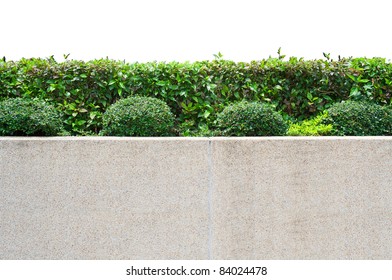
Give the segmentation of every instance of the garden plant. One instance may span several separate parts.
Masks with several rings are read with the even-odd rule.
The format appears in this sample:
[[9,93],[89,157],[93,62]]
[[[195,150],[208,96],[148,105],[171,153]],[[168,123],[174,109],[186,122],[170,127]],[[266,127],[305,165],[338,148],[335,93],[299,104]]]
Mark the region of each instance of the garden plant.
[[[392,64],[384,58],[341,58],[333,61],[326,53],[324,59],[309,60],[293,57],[287,58],[279,53],[279,57],[249,62],[236,62],[225,60],[219,55],[212,61],[186,62],[163,62],[133,63],[103,59],[84,62],[68,59],[59,63],[52,58],[34,58],[15,61],[0,60],[0,103],[13,99],[23,102],[38,102],[58,114],[56,128],[43,128],[42,122],[36,127],[18,128],[14,131],[8,130],[9,126],[16,125],[16,121],[5,117],[18,107],[10,107],[2,119],[0,130],[3,135],[58,135],[63,128],[69,135],[176,135],[180,136],[257,135],[284,135],[288,124],[288,135],[391,135],[390,122],[392,87]],[[134,101],[141,97],[155,98],[165,104],[165,120],[160,120],[157,127],[143,128],[116,128],[114,112],[123,105],[132,107],[131,103],[125,104],[130,97],[135,97]],[[228,112],[235,106],[239,107],[251,104],[272,112],[263,116],[264,121],[242,124],[243,128],[239,130],[241,123],[228,123]],[[355,122],[346,127],[343,123],[348,120],[338,116],[346,106],[351,106]],[[259,132],[260,127],[272,120],[281,123],[281,117],[285,124],[275,127],[273,132]],[[159,105],[151,105],[151,113],[157,113]],[[144,101],[138,105],[141,110],[148,102]],[[45,111],[48,118],[53,121],[55,117]],[[130,118],[136,118],[136,110]]]

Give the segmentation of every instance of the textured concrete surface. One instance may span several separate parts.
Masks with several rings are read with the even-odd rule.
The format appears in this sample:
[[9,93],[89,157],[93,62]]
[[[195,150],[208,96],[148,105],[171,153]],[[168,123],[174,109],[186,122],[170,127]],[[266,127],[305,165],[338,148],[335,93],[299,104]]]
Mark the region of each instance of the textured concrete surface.
[[204,259],[208,257],[207,238],[208,224],[207,139],[178,139],[74,138],[36,138],[32,139],[0,138],[0,259]]
[[217,259],[392,259],[392,138],[367,137],[359,138],[307,138],[280,138],[218,139],[212,143],[214,175],[213,208],[213,256]]
[[392,137],[318,137],[220,138],[139,138],[94,137],[72,138],[26,138],[0,137],[0,259],[392,259]]

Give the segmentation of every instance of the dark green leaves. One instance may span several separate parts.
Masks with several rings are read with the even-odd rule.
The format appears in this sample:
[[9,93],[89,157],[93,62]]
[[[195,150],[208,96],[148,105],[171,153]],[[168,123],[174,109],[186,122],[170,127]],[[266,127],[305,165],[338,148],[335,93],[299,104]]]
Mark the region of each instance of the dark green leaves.
[[42,100],[36,99],[11,98],[0,102],[0,136],[52,136],[65,134],[63,127],[61,116],[55,109],[55,108]]
[[174,118],[168,106],[162,101],[158,99],[149,97],[135,96],[120,100],[109,107],[103,116],[103,129],[100,134],[102,135],[117,136],[169,136],[173,131],[173,126]]
[[392,110],[386,106],[382,106],[367,102],[348,101],[340,103],[336,103],[327,110],[328,114],[323,118],[322,123],[328,125],[332,125],[333,127],[332,133],[335,135],[345,136],[346,135],[358,136],[387,135],[392,135]]
[[272,106],[258,102],[253,102],[243,101],[231,105],[225,108],[217,117],[217,126],[222,135],[229,136],[278,136],[285,135],[287,130],[287,125],[281,116]]
[[[51,59],[23,59],[17,62],[0,60],[0,100],[16,97],[37,98],[44,99],[64,114],[64,127],[74,135],[97,134],[102,128],[102,115],[109,106],[120,99],[135,95],[155,97],[166,102],[175,116],[175,124],[190,131],[211,126],[225,106],[243,99],[273,104],[284,116],[303,120],[316,115],[329,107],[333,103],[348,99],[357,100],[368,100],[381,105],[391,104],[392,90],[392,65],[381,58],[368,59],[364,58],[341,58],[337,61],[330,59],[329,54],[325,54],[326,59],[307,61],[293,57],[285,61],[280,49],[277,57],[246,63],[223,60],[221,53],[216,55],[214,60],[189,63],[171,62],[129,63],[104,59],[85,62],[81,61],[69,60],[59,63]],[[186,126],[180,125],[186,122]]]

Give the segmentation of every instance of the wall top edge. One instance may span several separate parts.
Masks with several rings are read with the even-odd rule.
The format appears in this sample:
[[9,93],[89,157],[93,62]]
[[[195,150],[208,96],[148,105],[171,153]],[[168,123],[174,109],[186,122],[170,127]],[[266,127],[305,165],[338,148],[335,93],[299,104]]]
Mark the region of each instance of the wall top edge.
[[122,137],[100,136],[89,136],[77,137],[73,136],[49,137],[22,137],[8,136],[6,137],[0,137],[0,141],[159,141],[163,142],[168,141],[186,141],[190,142],[197,141],[268,141],[300,141],[304,140],[309,141],[316,141],[355,140],[366,141],[373,140],[392,141],[392,136],[316,136],[282,136],[260,137]]

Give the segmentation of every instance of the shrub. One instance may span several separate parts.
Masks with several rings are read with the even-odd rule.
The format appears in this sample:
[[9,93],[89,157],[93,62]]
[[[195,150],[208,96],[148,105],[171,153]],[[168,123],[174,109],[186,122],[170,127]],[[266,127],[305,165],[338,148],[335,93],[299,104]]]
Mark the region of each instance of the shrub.
[[170,135],[173,128],[174,117],[166,103],[155,98],[149,97],[134,96],[119,100],[108,108],[103,117],[103,128],[100,133],[101,135],[122,136],[166,136]]
[[262,136],[285,135],[287,130],[287,125],[280,114],[275,111],[274,108],[269,105],[257,102],[242,101],[226,107],[222,112],[218,114],[216,124],[222,135],[227,136]]
[[314,118],[297,123],[291,123],[289,127],[287,135],[292,136],[320,136],[331,135],[332,131],[333,128],[331,124],[326,125],[321,123],[323,119],[327,117],[328,115],[327,111],[326,113],[321,114]]
[[0,102],[0,135],[5,136],[52,136],[65,134],[60,114],[56,111],[54,107],[46,103],[44,100],[35,99],[11,98],[13,99],[6,99]]
[[392,135],[392,105],[388,105],[390,106],[382,106],[382,108],[384,112],[384,117],[385,117],[384,121],[385,129],[385,134],[383,135],[388,135],[388,136]]
[[178,130],[178,134],[181,136],[190,137],[208,137],[219,136],[219,133],[218,133],[212,129],[207,125],[200,125],[195,130],[193,126],[192,127],[192,122],[187,122],[186,120],[186,122],[179,124]]
[[332,134],[342,136],[349,135],[353,136],[380,135],[391,135],[392,131],[391,129],[392,115],[388,107],[366,102],[352,101],[347,101],[334,104],[328,109],[328,116],[322,120],[322,124],[332,124],[333,127]]
[[348,99],[363,100],[370,100],[381,105],[391,104],[392,90],[392,64],[382,58],[352,58],[308,60],[293,57],[283,60],[283,55],[278,57],[249,62],[236,62],[219,59],[189,63],[169,62],[129,63],[104,59],[84,62],[84,61],[69,60],[59,63],[52,58],[46,59],[22,59],[18,61],[4,61],[0,59],[0,100],[17,97],[39,98],[48,101],[64,114],[64,126],[75,135],[95,134],[102,129],[102,115],[110,105],[119,99],[134,95],[139,95],[159,98],[168,104],[176,118],[176,123],[194,124],[186,130],[194,131],[206,125],[210,126],[216,119],[217,114],[227,105],[244,99],[272,103],[283,114],[302,120],[316,115],[326,109],[333,103]]

